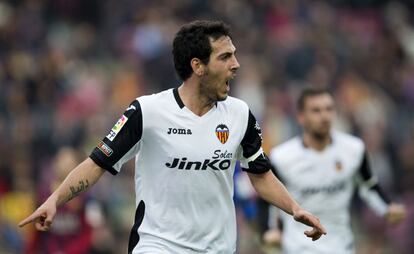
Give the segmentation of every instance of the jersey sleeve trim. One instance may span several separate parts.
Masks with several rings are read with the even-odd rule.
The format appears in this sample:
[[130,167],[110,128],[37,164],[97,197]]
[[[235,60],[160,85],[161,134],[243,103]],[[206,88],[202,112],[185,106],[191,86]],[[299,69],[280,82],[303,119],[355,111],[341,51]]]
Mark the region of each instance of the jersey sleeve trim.
[[271,170],[272,166],[268,158],[264,152],[261,152],[261,154],[253,160],[248,162],[248,168],[246,168],[242,167],[242,170],[249,173],[256,174],[262,174],[270,170]]
[[[112,174],[113,175],[114,175],[118,174],[118,170],[117,172],[109,163],[107,163],[99,158],[94,152],[92,152],[89,157],[100,167],[106,170]],[[95,149],[97,149],[96,147]]]
[[256,160],[256,158],[257,158],[263,153],[263,149],[261,147],[255,154],[250,157],[246,159],[246,163],[247,161],[248,163],[252,161]]

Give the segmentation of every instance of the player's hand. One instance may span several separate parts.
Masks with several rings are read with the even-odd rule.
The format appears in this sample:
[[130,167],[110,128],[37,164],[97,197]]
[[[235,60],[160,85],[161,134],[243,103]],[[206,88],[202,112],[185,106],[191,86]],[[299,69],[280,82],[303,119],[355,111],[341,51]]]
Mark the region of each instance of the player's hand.
[[315,216],[308,212],[302,209],[299,210],[294,212],[293,216],[295,220],[311,227],[312,227],[312,230],[305,231],[304,233],[307,237],[312,238],[313,241],[315,241],[327,233],[325,229],[321,224],[319,219]]
[[386,215],[388,223],[392,225],[395,225],[401,222],[406,216],[406,210],[405,206],[401,204],[391,203],[388,208],[388,212]]
[[50,203],[50,202],[46,201],[46,202],[39,207],[39,208],[26,218],[19,223],[19,227],[22,227],[30,223],[34,222],[35,224],[35,228],[40,231],[48,231],[50,228],[52,224],[53,219],[56,213],[56,205]]
[[281,231],[277,229],[269,229],[264,233],[262,238],[263,242],[265,245],[276,246],[280,246],[281,242]]

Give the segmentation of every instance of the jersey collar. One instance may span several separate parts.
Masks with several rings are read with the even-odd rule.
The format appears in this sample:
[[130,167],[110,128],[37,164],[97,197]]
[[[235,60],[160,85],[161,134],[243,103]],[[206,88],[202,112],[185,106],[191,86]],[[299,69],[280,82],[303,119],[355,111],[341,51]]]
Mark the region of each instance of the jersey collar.
[[[178,88],[174,88],[173,91],[174,97],[177,103],[181,109],[185,107],[185,106],[182,100],[179,95],[178,90]],[[217,102],[215,102],[215,106],[217,107]]]
[[[329,144],[323,149],[325,150],[329,147],[333,145],[334,142],[334,138],[331,132],[330,136],[330,140]],[[301,143],[303,147],[303,148],[308,149],[313,149],[311,148],[305,143],[303,135],[301,137]]]
[[184,108],[185,105],[184,104],[180,97],[178,92],[178,88],[174,88],[173,91],[174,97],[177,103],[181,109]]

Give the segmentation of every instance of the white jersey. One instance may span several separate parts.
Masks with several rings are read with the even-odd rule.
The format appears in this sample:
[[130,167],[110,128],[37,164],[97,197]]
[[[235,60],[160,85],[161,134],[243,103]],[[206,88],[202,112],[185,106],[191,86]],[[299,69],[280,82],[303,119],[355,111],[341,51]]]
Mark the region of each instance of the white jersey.
[[250,173],[263,173],[270,169],[271,165],[262,152],[260,129],[245,103],[238,99],[229,96],[225,101],[218,102],[211,110],[201,117],[196,115],[184,106],[177,89],[170,89],[157,94],[140,97],[129,106],[121,118],[93,152],[90,157],[100,166],[115,174],[119,172],[123,163],[136,155],[135,184],[137,210],[128,248],[129,253],[166,253],[170,254],[201,253],[236,253],[236,224],[233,200],[233,176],[236,161],[240,159]]
[[282,246],[284,253],[292,254],[325,253],[345,254],[354,253],[353,237],[350,226],[350,204],[354,191],[358,186],[361,195],[377,213],[382,215],[386,213],[388,201],[382,195],[370,170],[363,142],[358,138],[339,132],[332,132],[332,143],[322,151],[318,151],[305,147],[301,137],[296,137],[273,149],[270,154],[270,160],[275,167],[277,176],[282,180],[291,194],[302,207],[320,218],[328,233],[315,242],[303,237],[303,231],[310,229],[302,224],[296,222],[291,218],[284,216],[283,221],[283,231]]

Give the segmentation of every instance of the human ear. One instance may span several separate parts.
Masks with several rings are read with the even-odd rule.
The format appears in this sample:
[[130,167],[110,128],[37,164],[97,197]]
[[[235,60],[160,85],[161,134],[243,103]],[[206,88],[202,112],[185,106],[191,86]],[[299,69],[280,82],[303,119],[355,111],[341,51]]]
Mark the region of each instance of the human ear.
[[193,58],[191,61],[191,64],[193,72],[198,76],[203,76],[205,71],[205,66],[201,61],[201,60],[197,58]]

